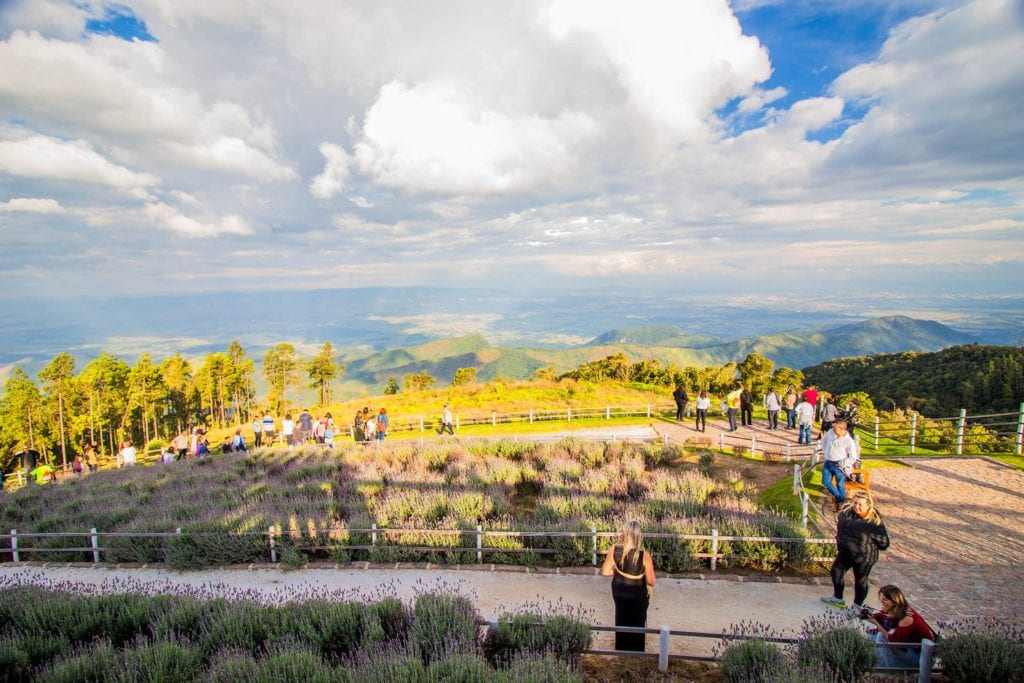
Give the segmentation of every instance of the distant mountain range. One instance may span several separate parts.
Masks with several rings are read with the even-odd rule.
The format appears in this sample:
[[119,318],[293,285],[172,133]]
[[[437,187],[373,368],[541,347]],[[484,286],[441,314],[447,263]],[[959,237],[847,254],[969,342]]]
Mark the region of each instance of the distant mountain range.
[[752,352],[771,358],[777,365],[799,369],[835,358],[907,351],[934,351],[955,345],[973,342],[977,339],[934,321],[918,320],[903,316],[888,316],[835,327],[796,330],[730,341],[688,333],[677,326],[650,326],[611,330],[585,343],[564,348],[510,348],[491,345],[482,335],[474,334],[376,353],[349,353],[340,357],[347,367],[345,380],[349,388],[360,383],[372,392],[393,376],[400,380],[404,374],[425,371],[443,384],[450,382],[457,368],[475,367],[480,380],[493,380],[497,375],[526,380],[539,368],[552,365],[560,372],[572,370],[582,364],[621,352],[634,361],[647,358],[677,365],[719,365],[743,359]]

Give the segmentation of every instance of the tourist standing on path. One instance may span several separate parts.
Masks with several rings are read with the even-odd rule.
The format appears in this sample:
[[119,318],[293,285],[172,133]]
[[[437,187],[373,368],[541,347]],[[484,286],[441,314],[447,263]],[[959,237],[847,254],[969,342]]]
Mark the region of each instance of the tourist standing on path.
[[[903,593],[896,585],[883,585],[879,590],[878,595],[882,609],[866,615],[868,620],[876,625],[878,630],[874,637],[875,643],[920,643],[925,639],[935,641],[935,633],[923,618],[908,603]],[[903,648],[881,647],[879,651],[881,666],[890,668],[901,667],[918,667],[920,663],[920,648]]]
[[811,406],[814,412],[812,415],[812,422],[817,415],[818,404],[817,406],[819,394],[817,386],[811,385],[803,392],[802,396]]
[[95,473],[98,469],[98,461],[97,444],[91,441],[85,448],[86,463],[89,469],[90,473]]
[[263,441],[265,446],[269,447],[273,445],[273,441],[275,428],[275,421],[273,416],[268,411],[262,420],[262,427]]
[[706,430],[706,421],[707,413],[710,407],[711,402],[706,390],[702,390],[696,402],[696,416],[695,429],[705,433]]
[[743,386],[740,396],[741,422],[742,426],[752,426],[753,394],[746,386]]
[[287,413],[282,421],[282,439],[290,448],[293,444],[293,437],[295,430],[295,424],[290,413]]
[[778,430],[778,414],[781,407],[781,403],[778,395],[774,389],[770,389],[767,395],[764,397],[763,404],[767,412],[767,425],[769,430]]
[[380,407],[376,422],[377,438],[378,442],[383,442],[386,436],[389,426],[389,420],[386,408]]
[[[619,534],[619,542],[608,551],[601,569],[602,576],[612,576],[612,594],[615,607],[615,626],[646,627],[650,596],[656,580],[651,556],[642,549],[642,534],[639,521],[628,521]],[[616,632],[615,650],[645,652],[645,633],[622,633]]]
[[821,427],[821,433],[823,434],[831,430],[832,426],[836,419],[838,414],[838,409],[833,396],[829,396],[823,403],[820,413]]
[[673,397],[675,401],[677,409],[675,418],[677,422],[681,422],[685,417],[686,410],[689,399],[687,391],[683,384],[679,384],[673,393]]
[[137,452],[130,440],[126,440],[119,452],[119,466],[124,467],[131,467],[135,466]]
[[300,432],[301,443],[307,443],[312,439],[313,425],[313,417],[309,412],[307,408],[304,408],[298,419]]
[[439,434],[443,435],[446,430],[452,435],[454,435],[453,422],[453,417],[450,409],[449,404],[445,403],[442,410],[441,417],[441,424]]
[[262,422],[258,415],[253,418],[252,428],[253,430],[254,448],[260,448],[262,444]]
[[873,565],[877,562],[879,552],[888,548],[890,543],[886,528],[868,493],[859,491],[843,508],[838,517],[836,538],[837,554],[831,568],[831,577],[833,585],[833,595],[823,597],[822,601],[835,607],[846,608],[844,600],[844,577],[847,571],[853,569],[855,588],[853,609],[860,613],[868,593],[868,579]]
[[726,409],[729,425],[729,432],[733,432],[737,431],[737,417],[741,404],[741,395],[743,391],[743,386],[740,382],[736,382],[734,390],[727,394],[726,399]]
[[814,414],[814,409],[804,396],[796,407],[796,412],[799,429],[798,444],[804,444],[809,445],[811,442],[811,434],[813,426]]
[[[858,452],[856,444],[847,431],[847,422],[838,419],[824,435],[821,442],[823,456],[822,485],[834,497],[834,507],[837,511],[846,500],[845,487],[846,470],[848,466],[852,468],[852,464],[858,459]],[[835,479],[835,485],[831,482]]]
[[790,385],[783,400],[783,405],[786,411],[787,419],[786,429],[794,429],[797,425],[795,409],[798,401],[798,397],[794,387]]

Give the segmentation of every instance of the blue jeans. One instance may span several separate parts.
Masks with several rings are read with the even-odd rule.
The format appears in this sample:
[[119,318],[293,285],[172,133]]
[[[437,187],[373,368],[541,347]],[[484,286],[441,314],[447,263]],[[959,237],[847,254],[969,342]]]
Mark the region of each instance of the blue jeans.
[[796,428],[796,413],[795,409],[787,408],[786,410],[787,424],[787,428]]
[[[919,667],[920,663],[920,650],[916,648],[907,648],[895,649],[888,647],[879,647],[879,666],[891,668],[904,667]],[[887,642],[880,632],[875,634],[874,639],[874,643],[881,644]]]
[[[845,502],[845,474],[837,461],[825,460],[822,472],[822,484],[836,499],[840,503]],[[836,484],[834,487],[832,481],[834,476]]]
[[805,444],[809,445],[811,442],[811,435],[812,425],[808,424],[806,425],[800,424],[799,429],[798,444]]

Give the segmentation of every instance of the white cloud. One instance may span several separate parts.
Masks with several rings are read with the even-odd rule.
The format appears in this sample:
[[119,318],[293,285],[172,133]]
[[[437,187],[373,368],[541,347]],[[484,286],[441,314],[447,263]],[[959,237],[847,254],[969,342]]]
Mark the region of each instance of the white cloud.
[[156,184],[159,180],[151,174],[134,172],[109,160],[92,149],[91,145],[84,140],[66,141],[51,137],[37,135],[13,140],[0,140],[0,171],[27,178],[77,182],[104,185],[126,191],[137,197],[149,196],[145,188]]
[[73,39],[80,36],[86,19],[93,17],[92,8],[86,3],[73,3],[62,0],[4,0],[0,17],[0,35],[6,35],[15,29],[39,31],[43,35]]
[[242,217],[235,215],[229,215],[212,222],[202,222],[182,214],[176,209],[164,203],[155,202],[147,205],[142,213],[149,223],[159,228],[172,231],[188,237],[201,237],[205,238],[226,235],[252,235],[253,230]]
[[46,38],[35,32],[15,31],[6,41],[0,41],[0,101],[6,105],[10,114],[44,124],[60,135],[69,131],[105,146],[123,161],[152,163],[159,160],[188,167],[224,171],[276,182],[298,177],[294,170],[274,158],[272,131],[265,122],[254,122],[246,110],[234,103],[218,101],[206,105],[198,94],[174,84],[174,67],[159,44],[136,41],[130,42],[107,36],[91,36],[87,42],[73,42]]
[[377,100],[368,111],[354,152],[360,171],[382,185],[417,192],[460,194],[523,191],[541,186],[555,177],[570,172],[576,162],[575,147],[582,143],[590,144],[598,131],[597,123],[585,113],[565,111],[550,119],[535,115],[515,116],[472,104],[473,99],[453,86],[435,82],[410,86],[397,81],[383,87]]
[[326,164],[322,173],[314,178],[310,185],[310,191],[313,196],[320,199],[329,199],[342,191],[350,175],[349,168],[353,158],[340,146],[329,142],[324,142],[319,145],[319,150],[326,160]]
[[7,201],[0,203],[0,211],[5,212],[20,212],[50,214],[58,214],[65,213],[66,209],[58,201],[51,198],[14,198]]

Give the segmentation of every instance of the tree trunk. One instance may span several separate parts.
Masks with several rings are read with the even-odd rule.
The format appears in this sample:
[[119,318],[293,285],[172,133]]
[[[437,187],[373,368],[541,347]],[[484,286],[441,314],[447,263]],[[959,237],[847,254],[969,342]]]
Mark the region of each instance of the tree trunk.
[[28,423],[29,445],[30,448],[34,449],[34,435],[32,421],[31,408],[30,404],[28,407]]
[[63,417],[62,398],[62,393],[58,391],[58,397],[59,419],[61,442],[62,466],[64,471],[67,471],[66,448]]

